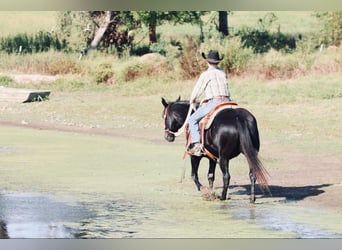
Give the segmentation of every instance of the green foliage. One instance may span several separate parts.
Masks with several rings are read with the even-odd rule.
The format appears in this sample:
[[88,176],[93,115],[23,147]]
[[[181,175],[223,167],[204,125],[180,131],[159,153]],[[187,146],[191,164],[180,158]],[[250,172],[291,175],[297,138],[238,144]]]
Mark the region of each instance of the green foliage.
[[64,50],[67,46],[66,40],[61,41],[56,33],[49,33],[41,31],[33,35],[29,35],[25,33],[12,36],[4,37],[0,39],[0,50],[9,53],[7,54],[16,53],[37,53],[49,51],[51,49],[56,51],[60,51]]
[[253,53],[252,49],[243,47],[239,38],[234,37],[234,38],[227,39],[225,43],[225,50],[221,53],[224,53],[224,57],[221,63],[220,62],[221,67],[227,71],[227,72],[235,75],[239,75],[247,71],[249,63],[253,57]]
[[140,78],[150,78],[154,79],[165,78],[169,77],[170,75],[174,75],[174,70],[169,62],[161,55],[157,53],[151,53],[144,56],[138,59],[129,60],[124,63],[120,66],[119,72],[117,73],[119,80],[126,82],[134,81]]
[[154,53],[158,53],[162,55],[166,55],[166,53],[165,42],[163,41],[155,43],[154,43],[150,45],[150,52]]
[[272,49],[279,50],[283,50],[289,52],[296,48],[296,42],[295,38],[291,35],[287,35],[279,31],[275,32],[270,32],[272,25],[277,19],[276,15],[272,13],[267,13],[264,17],[259,19],[258,22],[257,28],[244,28],[237,32],[237,35],[240,36],[244,47],[251,48],[253,49],[254,53],[265,53]]
[[139,77],[141,77],[146,69],[144,65],[140,63],[133,63],[135,64],[131,64],[126,67],[123,72],[124,77],[124,81],[126,81],[126,82],[135,80]]
[[155,18],[157,22],[157,24],[161,24],[166,21],[170,21],[175,24],[188,23],[198,24],[201,20],[201,16],[202,16],[207,12],[201,11],[135,11],[134,10],[133,15],[135,19],[136,20],[143,23],[148,26],[151,21],[151,20]]
[[0,89],[1,91],[1,86],[9,86],[13,83],[13,79],[7,76],[0,76]]
[[113,72],[112,65],[109,63],[102,63],[98,65],[94,72],[94,75],[96,83],[108,83],[111,78],[112,78],[114,74]]
[[179,62],[181,71],[181,75],[183,79],[191,79],[199,76],[200,73],[205,69],[206,65],[200,54],[200,44],[192,39],[192,37],[188,36],[186,38],[186,43],[185,43],[183,52],[179,59]]
[[[106,13],[105,11],[67,11],[60,13],[59,18],[60,27],[59,28],[65,39],[69,41],[70,46],[69,49],[75,52],[86,51],[89,47],[95,36],[96,32],[103,23]],[[111,11],[111,20],[97,48],[98,49],[105,52],[116,52],[120,55],[128,49],[129,50],[131,46],[133,37],[129,36],[129,31],[136,28],[137,24],[133,17],[132,12],[128,11]]]
[[323,28],[321,31],[321,42],[327,46],[332,45],[338,46],[341,44],[342,38],[342,11],[337,11],[335,12],[325,12],[317,13],[316,15],[319,20],[323,23]]
[[141,56],[143,55],[151,52],[150,50],[150,46],[148,45],[141,45],[139,46],[134,46],[132,49],[130,54],[133,56]]
[[286,35],[280,32],[275,33],[271,33],[268,31],[263,31],[252,29],[253,30],[246,29],[239,31],[238,36],[240,36],[244,47],[253,49],[254,53],[267,53],[270,49],[283,50],[287,52],[293,51],[296,47],[296,41],[294,37],[290,35]]

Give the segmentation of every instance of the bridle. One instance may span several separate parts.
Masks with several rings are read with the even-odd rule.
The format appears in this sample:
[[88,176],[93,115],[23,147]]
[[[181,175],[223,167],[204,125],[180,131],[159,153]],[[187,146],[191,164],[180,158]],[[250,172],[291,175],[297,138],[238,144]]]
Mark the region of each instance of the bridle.
[[175,136],[176,137],[180,135],[184,132],[185,128],[186,127],[192,111],[194,108],[195,107],[193,103],[191,104],[190,104],[188,112],[185,120],[181,128],[177,129],[179,130],[175,132],[167,128],[166,124],[166,120],[168,112],[168,108],[169,106],[165,108],[163,116],[164,122],[164,131]]

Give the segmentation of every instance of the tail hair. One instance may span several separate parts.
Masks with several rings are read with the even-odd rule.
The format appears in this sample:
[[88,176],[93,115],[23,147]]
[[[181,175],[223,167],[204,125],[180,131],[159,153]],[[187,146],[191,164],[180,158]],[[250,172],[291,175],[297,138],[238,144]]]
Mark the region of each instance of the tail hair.
[[258,133],[253,133],[247,125],[247,121],[243,121],[239,120],[238,125],[240,133],[239,132],[240,139],[240,143],[242,151],[246,158],[248,162],[251,172],[255,175],[256,179],[262,190],[262,191],[266,191],[270,194],[270,190],[268,184],[268,177],[270,176],[268,172],[263,165],[263,164],[259,158],[258,153],[258,148],[253,143],[253,141],[259,143],[259,137]]

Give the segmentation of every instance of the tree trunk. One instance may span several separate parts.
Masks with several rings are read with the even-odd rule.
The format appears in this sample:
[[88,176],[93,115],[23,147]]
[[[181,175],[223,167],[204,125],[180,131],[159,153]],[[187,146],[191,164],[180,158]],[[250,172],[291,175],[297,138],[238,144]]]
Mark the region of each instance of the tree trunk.
[[87,50],[87,52],[89,52],[94,49],[96,49],[98,45],[103,37],[108,28],[109,25],[111,21],[111,11],[106,11],[103,23],[101,23],[99,28],[95,34],[95,35]]
[[157,13],[155,11],[151,11],[150,13],[149,24],[149,43],[152,44],[157,42],[156,30],[157,20]]
[[225,36],[229,35],[228,22],[228,12],[226,11],[219,11],[219,32],[220,32]]

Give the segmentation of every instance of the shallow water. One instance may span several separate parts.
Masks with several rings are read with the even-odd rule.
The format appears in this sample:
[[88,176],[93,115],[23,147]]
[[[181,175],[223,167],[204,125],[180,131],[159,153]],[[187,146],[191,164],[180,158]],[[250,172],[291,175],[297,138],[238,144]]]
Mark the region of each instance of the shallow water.
[[50,195],[46,195],[27,193],[6,193],[0,195],[0,238],[127,238],[134,237],[135,232],[135,227],[147,220],[153,215],[154,208],[150,208],[145,204],[143,209],[142,205],[124,200],[120,200],[89,202],[78,202],[56,201],[56,197]]
[[[50,195],[26,193],[1,193],[0,198],[0,238],[131,238],[149,235],[149,231],[154,234],[159,229],[162,237],[164,230],[178,230],[179,224],[166,223],[165,209],[149,204],[121,199],[113,200],[84,202],[70,202],[70,197],[61,201]],[[293,238],[342,238],[341,227],[341,217],[337,218],[332,214],[328,215],[313,209],[302,209],[291,205],[267,204],[246,205],[244,200],[237,199],[223,203],[219,201],[210,203],[214,213],[221,214],[225,220],[222,225],[208,226],[203,225],[198,228],[199,232],[205,228],[207,235],[211,235],[210,231],[221,230],[221,226],[225,223],[234,227],[236,231],[227,229],[227,238],[242,237],[238,230],[247,232],[253,238],[261,234],[268,235],[287,235]],[[295,219],[305,214],[309,216],[320,216],[318,223],[325,221],[325,224],[317,225]],[[332,220],[334,216],[337,230],[325,228],[328,220]],[[212,220],[207,220],[208,225],[216,219],[214,215]],[[180,229],[178,238],[182,238],[183,233]],[[184,229],[190,229],[189,225],[183,224]],[[168,236],[173,237],[171,232]]]
[[[261,225],[264,230],[276,232],[275,231],[288,233],[292,234],[294,238],[342,238],[342,217],[337,213],[328,213],[315,209],[302,208],[294,205],[296,204],[284,204],[280,203],[276,204],[273,203],[269,204],[259,204],[247,206],[241,206],[241,201],[234,201],[227,205],[218,206],[218,209],[225,211],[231,215],[233,219],[246,221],[252,224]],[[333,227],[326,227],[330,223],[335,224]],[[305,217],[310,217],[311,221],[305,221]]]

